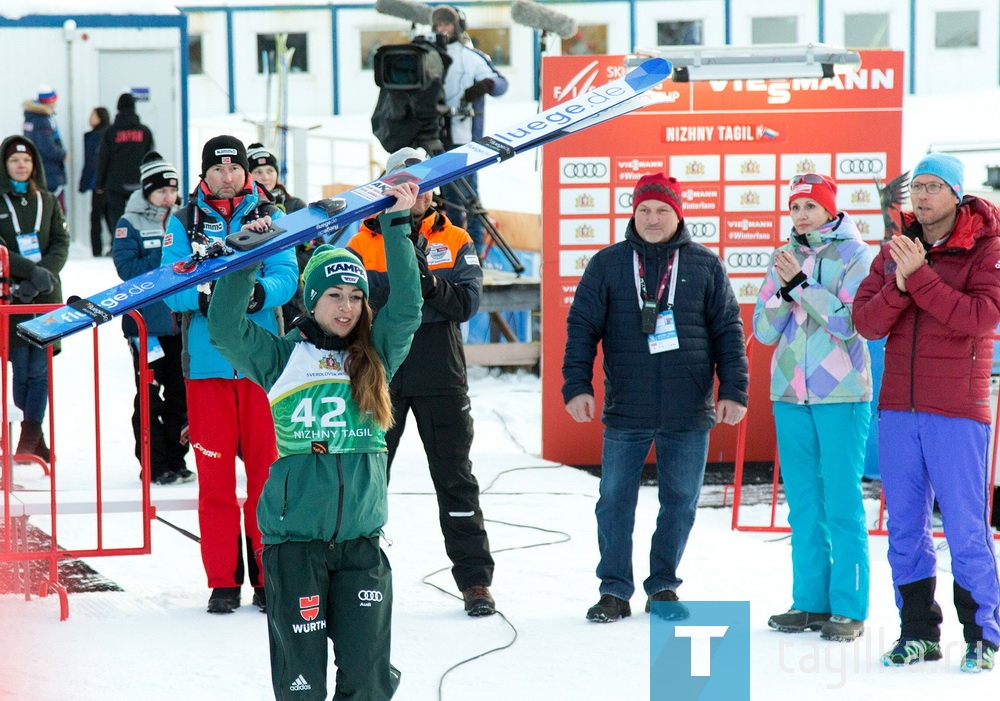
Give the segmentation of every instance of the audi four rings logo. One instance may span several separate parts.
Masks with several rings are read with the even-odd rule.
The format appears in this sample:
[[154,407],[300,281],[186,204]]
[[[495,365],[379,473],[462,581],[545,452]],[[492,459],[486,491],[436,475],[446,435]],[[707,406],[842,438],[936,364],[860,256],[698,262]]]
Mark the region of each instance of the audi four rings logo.
[[884,161],[880,158],[875,157],[873,158],[850,158],[841,160],[839,164],[839,169],[842,174],[874,174],[881,173],[884,167]]
[[630,209],[632,206],[632,202],[633,192],[622,192],[618,198],[618,206],[622,209]]
[[608,168],[606,164],[599,162],[571,162],[564,165],[562,171],[563,175],[568,179],[597,178],[602,178],[608,175]]
[[735,268],[759,268],[766,267],[770,261],[770,254],[763,252],[733,252],[728,254],[726,260],[728,265]]
[[380,602],[383,600],[383,596],[381,592],[374,590],[360,590],[358,593],[358,600],[372,602]]
[[692,237],[696,239],[701,238],[710,238],[715,236],[718,231],[717,226],[711,222],[688,222],[686,226]]

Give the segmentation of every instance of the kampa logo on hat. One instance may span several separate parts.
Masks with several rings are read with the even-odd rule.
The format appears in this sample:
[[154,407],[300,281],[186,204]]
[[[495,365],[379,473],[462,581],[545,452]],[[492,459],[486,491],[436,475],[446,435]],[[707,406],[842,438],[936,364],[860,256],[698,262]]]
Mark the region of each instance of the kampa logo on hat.
[[353,284],[357,284],[358,280],[365,276],[365,271],[362,267],[347,261],[339,261],[327,265],[324,270],[324,276],[329,277],[336,275],[340,275],[345,283]]
[[214,152],[216,156],[237,156],[237,150],[232,148],[218,148]]

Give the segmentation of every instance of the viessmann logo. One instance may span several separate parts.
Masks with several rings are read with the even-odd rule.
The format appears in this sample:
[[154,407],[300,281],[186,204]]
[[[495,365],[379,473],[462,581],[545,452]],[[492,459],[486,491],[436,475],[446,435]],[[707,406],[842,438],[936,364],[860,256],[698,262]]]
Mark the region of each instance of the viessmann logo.
[[803,78],[787,80],[722,80],[708,81],[713,91],[718,93],[730,91],[742,93],[763,92],[767,94],[767,103],[772,104],[788,104],[795,93],[835,91],[833,92],[854,91],[882,91],[895,89],[895,69],[862,68],[847,74],[837,73],[831,78]]

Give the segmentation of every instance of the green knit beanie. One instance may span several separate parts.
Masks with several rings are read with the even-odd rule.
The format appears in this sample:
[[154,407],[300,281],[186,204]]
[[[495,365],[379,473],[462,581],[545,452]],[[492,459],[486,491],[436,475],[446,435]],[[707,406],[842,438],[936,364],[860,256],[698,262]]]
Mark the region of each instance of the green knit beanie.
[[369,292],[369,288],[366,270],[358,257],[345,249],[326,244],[318,247],[306,265],[303,272],[304,288],[304,304],[307,312],[312,315],[316,300],[330,287],[345,284],[357,286],[367,299]]

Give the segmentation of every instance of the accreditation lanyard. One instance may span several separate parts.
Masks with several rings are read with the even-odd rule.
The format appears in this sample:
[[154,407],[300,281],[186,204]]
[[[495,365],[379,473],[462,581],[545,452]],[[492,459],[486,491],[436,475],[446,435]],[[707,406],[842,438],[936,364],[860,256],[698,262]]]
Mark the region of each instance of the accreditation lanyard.
[[[674,303],[678,273],[679,248],[673,254],[659,284],[655,299],[648,299],[645,282],[643,261],[638,252],[634,252],[634,271],[636,286],[642,321],[642,331],[647,335],[650,354],[679,349],[679,345],[674,316],[672,309]],[[667,289],[667,300],[666,309],[658,313],[659,301]],[[669,276],[669,290],[667,282]]]
[[34,230],[27,233],[22,233],[18,217],[7,192],[3,195],[4,200],[10,213],[15,235],[18,245],[20,255],[36,263],[42,259],[38,234],[40,229],[43,210],[42,199],[40,192],[36,191],[36,217]]

